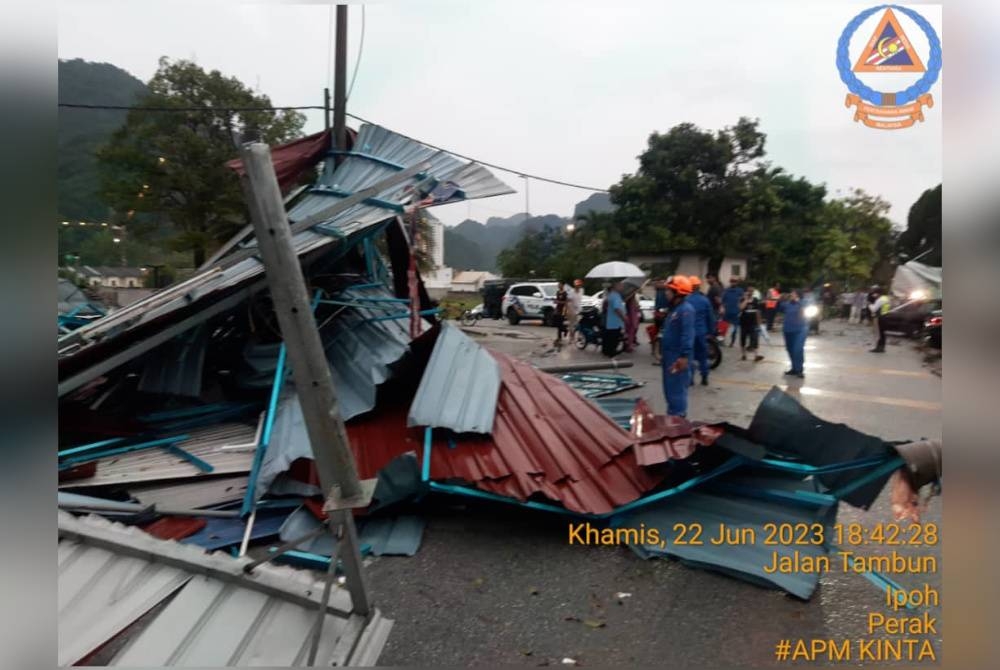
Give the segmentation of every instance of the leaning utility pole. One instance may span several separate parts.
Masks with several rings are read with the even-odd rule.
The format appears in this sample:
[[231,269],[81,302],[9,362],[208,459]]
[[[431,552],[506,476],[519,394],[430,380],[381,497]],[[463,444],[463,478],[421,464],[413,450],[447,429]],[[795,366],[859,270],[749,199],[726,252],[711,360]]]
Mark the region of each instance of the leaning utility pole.
[[[333,120],[334,148],[338,151],[346,151],[347,147],[346,137],[346,97],[347,21],[348,17],[346,5],[337,5],[336,12],[336,35],[335,50]],[[343,159],[343,155],[339,154],[335,156],[334,166],[339,165]]]
[[[358,540],[351,509],[368,506],[374,491],[375,479],[360,481],[341,415],[329,368],[311,306],[303,272],[292,242],[292,234],[268,146],[262,143],[253,143],[242,146],[241,155],[249,183],[247,194],[250,212],[273,303],[302,410],[317,472],[326,500],[324,507],[329,516],[330,530],[339,536],[339,553],[355,613],[366,615],[370,608],[363,572]],[[332,580],[338,557],[336,553],[332,558],[327,581]]]

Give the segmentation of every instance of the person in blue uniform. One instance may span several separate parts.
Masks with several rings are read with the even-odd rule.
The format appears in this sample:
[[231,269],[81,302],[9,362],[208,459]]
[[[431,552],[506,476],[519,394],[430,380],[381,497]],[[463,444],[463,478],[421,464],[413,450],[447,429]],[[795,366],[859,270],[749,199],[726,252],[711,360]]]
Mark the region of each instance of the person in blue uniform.
[[685,417],[687,410],[687,397],[690,381],[689,362],[693,354],[695,335],[695,309],[684,300],[691,292],[690,280],[685,276],[676,275],[669,278],[666,283],[666,291],[670,310],[664,322],[661,338],[661,358],[664,393],[666,399],[668,415]]
[[[694,359],[701,374],[701,384],[707,387],[709,374],[708,347],[707,338],[716,336],[716,322],[715,311],[708,297],[701,292],[701,279],[696,276],[689,277],[693,292],[684,300],[694,308],[695,316],[695,335],[693,351]],[[691,385],[694,385],[695,369],[691,365]]]
[[744,290],[739,284],[739,279],[735,277],[730,277],[730,286],[726,288],[722,295],[722,301],[724,320],[728,323],[731,333],[729,346],[733,347],[736,341],[739,330],[740,305],[744,296]]
[[805,305],[798,291],[793,290],[788,299],[780,302],[778,308],[783,315],[783,333],[786,347],[791,363],[791,368],[783,374],[804,378],[804,348],[808,330],[808,323],[804,313]]

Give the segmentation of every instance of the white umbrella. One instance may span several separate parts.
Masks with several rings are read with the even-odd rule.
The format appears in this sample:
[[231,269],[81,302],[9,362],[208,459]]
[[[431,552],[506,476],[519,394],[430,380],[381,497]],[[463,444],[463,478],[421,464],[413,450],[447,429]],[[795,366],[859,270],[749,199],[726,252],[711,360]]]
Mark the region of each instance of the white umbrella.
[[632,263],[617,261],[613,261],[600,264],[591,269],[586,275],[586,278],[640,278],[645,277],[645,272],[640,268]]

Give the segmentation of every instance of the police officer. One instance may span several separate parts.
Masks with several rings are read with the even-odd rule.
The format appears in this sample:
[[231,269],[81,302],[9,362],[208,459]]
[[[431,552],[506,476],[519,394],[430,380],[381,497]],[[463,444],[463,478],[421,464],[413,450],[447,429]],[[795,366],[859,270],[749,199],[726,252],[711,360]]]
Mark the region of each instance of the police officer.
[[[701,384],[707,387],[709,371],[708,350],[707,338],[716,336],[716,322],[715,311],[708,297],[701,292],[701,279],[696,276],[689,277],[693,292],[685,300],[695,311],[695,336],[693,350],[693,354],[701,374]],[[695,367],[691,366],[691,385],[694,384]]]
[[689,362],[693,352],[695,336],[695,312],[692,306],[685,301],[686,296],[691,294],[691,283],[687,277],[675,275],[668,278],[666,282],[666,292],[670,310],[664,322],[661,338],[661,356],[663,375],[663,383],[668,415],[685,417],[687,410],[687,394],[690,381]]

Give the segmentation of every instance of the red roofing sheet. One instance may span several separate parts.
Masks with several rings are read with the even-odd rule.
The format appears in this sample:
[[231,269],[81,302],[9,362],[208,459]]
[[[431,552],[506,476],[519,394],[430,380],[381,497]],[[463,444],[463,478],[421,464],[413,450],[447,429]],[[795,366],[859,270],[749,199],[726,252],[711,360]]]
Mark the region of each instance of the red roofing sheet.
[[[502,381],[493,433],[487,436],[469,435],[450,436],[446,431],[434,431],[429,477],[434,480],[460,480],[486,491],[523,500],[539,495],[559,502],[574,512],[600,514],[637,499],[664,480],[661,471],[642,467],[631,451],[639,440],[561,380],[509,356],[490,351],[500,365]],[[361,478],[370,478],[395,457],[412,450],[423,460],[423,428],[406,428],[407,401],[381,402],[375,411],[347,422],[347,430]],[[655,433],[644,448],[665,450],[667,444],[674,451],[670,458],[686,458],[703,439],[691,437],[690,423],[685,432],[668,424],[662,429],[674,436],[662,441]],[[651,421],[659,425],[663,418],[649,414]],[[651,456],[648,461],[660,463],[668,459]],[[683,446],[685,440],[693,443],[688,449]]]
[[637,404],[631,421],[632,435],[636,438],[635,455],[637,464],[641,466],[650,466],[673,460],[685,459],[692,455],[698,447],[712,445],[723,432],[722,428],[689,421],[682,417],[661,415],[655,415],[644,400],[640,400]]
[[179,540],[194,534],[205,528],[207,522],[204,518],[188,517],[167,516],[142,526],[143,530],[157,538],[165,540]]
[[[329,129],[321,132],[297,139],[285,144],[275,146],[271,148],[271,158],[282,193],[289,191],[305,171],[311,168],[328,153],[332,146],[331,139],[332,133]],[[226,166],[232,169],[241,175],[245,173],[242,160],[234,159],[227,162]],[[348,128],[348,150],[352,147],[358,133]]]

